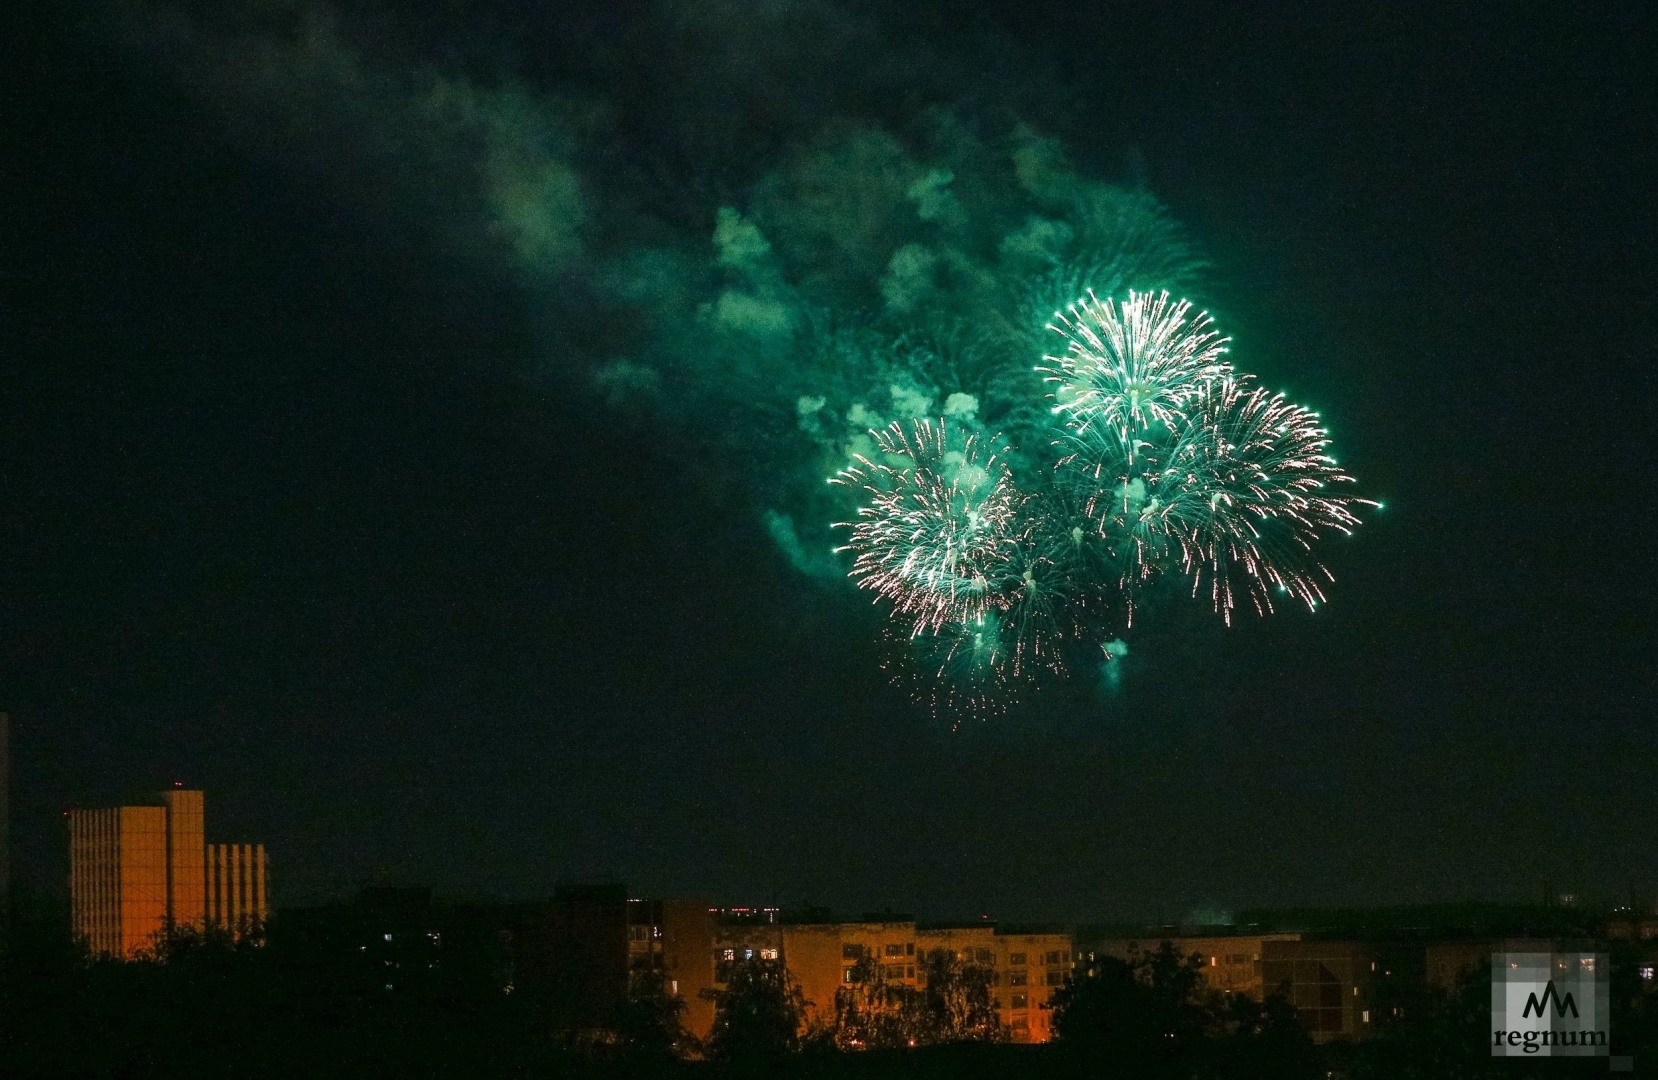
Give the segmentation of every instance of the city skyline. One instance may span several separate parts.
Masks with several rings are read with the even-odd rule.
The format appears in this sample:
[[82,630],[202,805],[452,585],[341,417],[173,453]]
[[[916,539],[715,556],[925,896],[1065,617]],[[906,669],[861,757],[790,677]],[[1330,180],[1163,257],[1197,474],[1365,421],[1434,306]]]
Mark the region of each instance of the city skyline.
[[208,844],[205,840],[205,793],[176,784],[137,805],[65,811],[69,868],[70,927],[74,940],[83,943],[91,956],[134,959],[157,954],[170,934],[220,930],[238,941],[259,932],[270,916],[268,859],[263,844]]

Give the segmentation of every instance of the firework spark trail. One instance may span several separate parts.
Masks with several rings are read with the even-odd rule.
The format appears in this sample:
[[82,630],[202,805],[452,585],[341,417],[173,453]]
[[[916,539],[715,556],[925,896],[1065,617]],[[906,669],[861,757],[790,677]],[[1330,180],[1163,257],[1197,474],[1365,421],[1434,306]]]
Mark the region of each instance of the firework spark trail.
[[1087,514],[1062,489],[1054,488],[1029,497],[1022,507],[1022,523],[1002,587],[1012,675],[1022,678],[1043,670],[1059,675],[1068,670],[1072,644],[1088,636],[1116,608],[1111,555]]
[[911,634],[935,633],[948,624],[968,624],[1002,604],[996,586],[1013,554],[1022,498],[997,450],[989,450],[981,436],[944,421],[920,420],[908,424],[896,422],[874,433],[878,459],[861,455],[831,482],[860,488],[868,498],[856,521],[838,524],[852,532],[843,550],[855,553],[852,575],[859,585],[891,601],[896,612],[912,619]]
[[1069,347],[1064,356],[1046,356],[1042,369],[1056,386],[1054,411],[1078,437],[1098,426],[1116,437],[1134,461],[1141,432],[1154,424],[1173,426],[1184,420],[1184,404],[1208,383],[1231,373],[1224,357],[1229,341],[1211,328],[1212,322],[1205,312],[1190,318],[1191,304],[1183,299],[1171,304],[1168,293],[1156,294],[1130,292],[1125,301],[1101,300],[1093,294],[1070,305],[1068,314],[1056,312],[1051,328],[1065,338]]
[[1195,596],[1208,578],[1212,602],[1229,624],[1240,586],[1261,615],[1272,611],[1272,589],[1279,589],[1314,607],[1323,600],[1322,581],[1332,580],[1328,570],[1310,556],[1313,543],[1324,530],[1348,533],[1360,523],[1353,508],[1374,503],[1332,490],[1335,485],[1354,482],[1327,453],[1329,438],[1315,414],[1257,386],[1246,376],[1228,376],[1205,385],[1186,401],[1184,420],[1140,442],[1137,458],[1095,429],[1076,436],[1079,448],[1065,459],[1073,475],[1089,492],[1089,515],[1100,536],[1116,538],[1122,567],[1121,587],[1131,600],[1136,586],[1175,566],[1190,578]]
[[1254,385],[1247,377],[1225,379],[1206,388],[1192,406],[1186,459],[1174,463],[1168,487],[1180,489],[1168,525],[1196,595],[1207,572],[1212,600],[1228,622],[1236,603],[1232,569],[1244,574],[1242,585],[1259,614],[1272,612],[1271,592],[1275,587],[1314,607],[1325,599],[1321,584],[1334,578],[1311,554],[1314,541],[1326,530],[1348,534],[1361,523],[1353,508],[1376,503],[1335,491],[1335,485],[1354,483],[1327,452],[1330,441],[1316,414]]

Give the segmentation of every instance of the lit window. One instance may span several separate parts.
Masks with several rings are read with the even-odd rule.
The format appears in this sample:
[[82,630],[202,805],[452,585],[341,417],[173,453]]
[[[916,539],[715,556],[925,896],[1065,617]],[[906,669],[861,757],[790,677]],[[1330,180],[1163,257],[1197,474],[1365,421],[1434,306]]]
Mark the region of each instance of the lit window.
[[754,950],[751,948],[745,948],[743,951],[743,958],[746,960],[751,960],[754,956]]
[[722,958],[727,961],[734,961],[736,958],[734,949],[725,949],[722,954]]
[[676,995],[679,993],[677,980],[672,980],[670,983],[670,994]]
[[1358,996],[1359,992],[1359,987],[1355,985],[1353,988],[1353,996]]
[[1370,1014],[1369,1010],[1364,1010],[1361,1015],[1362,1017],[1362,1022],[1366,1023],[1370,1023]]
[[774,948],[764,948],[759,951],[761,959],[774,961],[778,959],[778,950]]
[[1640,968],[1640,976],[1643,981],[1652,981],[1654,978],[1654,965],[1642,965]]
[[850,984],[854,981],[854,968],[843,968],[843,983]]
[[393,939],[393,935],[390,933],[384,933],[383,938],[385,942],[391,942]]

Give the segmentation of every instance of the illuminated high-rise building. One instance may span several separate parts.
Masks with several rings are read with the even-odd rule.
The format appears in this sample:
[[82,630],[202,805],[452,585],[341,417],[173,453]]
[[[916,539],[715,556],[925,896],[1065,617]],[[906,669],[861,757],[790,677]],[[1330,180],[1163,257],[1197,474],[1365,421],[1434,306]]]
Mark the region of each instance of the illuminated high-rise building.
[[267,863],[264,845],[206,845],[203,792],[179,786],[158,794],[156,804],[79,810],[69,812],[71,917],[73,930],[94,955],[130,959],[152,951],[160,935],[171,929],[219,927],[239,937],[263,924],[268,914]]
[[239,938],[262,926],[268,918],[268,897],[266,884],[268,867],[264,844],[213,844],[206,848],[206,921],[211,926],[228,931]]
[[168,912],[166,807],[157,806],[130,806],[69,812],[71,871],[71,917],[75,935],[85,941],[93,955],[132,958],[152,950],[157,936],[167,928]]
[[162,793],[161,800],[166,810],[167,828],[167,905],[170,924],[175,927],[202,926],[205,919],[205,857],[203,792],[176,787]]

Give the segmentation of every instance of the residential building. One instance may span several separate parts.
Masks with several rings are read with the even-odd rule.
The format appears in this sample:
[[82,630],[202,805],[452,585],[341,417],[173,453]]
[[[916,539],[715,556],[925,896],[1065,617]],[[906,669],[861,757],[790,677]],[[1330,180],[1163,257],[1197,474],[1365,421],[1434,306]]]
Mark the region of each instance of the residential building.
[[1225,994],[1240,994],[1258,1001],[1263,1000],[1265,994],[1262,967],[1262,949],[1265,941],[1299,941],[1301,934],[1287,933],[1256,935],[1212,935],[1168,937],[1149,935],[1145,938],[1117,938],[1098,941],[1092,951],[1127,961],[1139,953],[1157,951],[1166,940],[1181,957],[1197,956],[1201,963],[1199,973],[1206,988]]
[[714,946],[715,911],[696,901],[667,899],[663,900],[630,900],[628,904],[628,968],[631,975],[648,970],[661,974],[667,993],[679,996],[686,1005],[680,1021],[685,1030],[703,1039],[712,1030],[715,1008],[714,992],[716,963],[710,961],[710,951]]
[[[1051,1037],[1051,999],[1072,970],[1071,939],[1066,933],[1002,933],[992,924],[921,928],[908,917],[880,915],[853,922],[793,923],[731,918],[714,923],[711,946],[712,978],[706,993],[710,999],[723,987],[732,964],[749,959],[780,960],[807,1003],[807,1026],[833,1023],[837,991],[851,985],[857,965],[867,958],[878,965],[884,981],[919,989],[925,986],[925,957],[934,950],[949,950],[960,960],[989,969],[1000,1021],[1016,1042],[1044,1042]],[[688,1009],[686,1028],[700,1037],[707,1033],[691,1023]],[[693,950],[680,950],[682,973]],[[705,1017],[711,1028],[713,1016],[711,1008]]]
[[1423,947],[1348,940],[1268,940],[1262,943],[1263,979],[1266,993],[1283,995],[1296,1009],[1298,1017],[1316,1042],[1366,1038],[1375,1033],[1378,1027],[1398,1015],[1401,997],[1411,988],[1422,984],[1426,976]]

